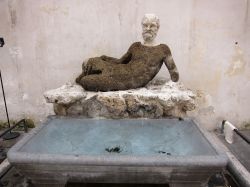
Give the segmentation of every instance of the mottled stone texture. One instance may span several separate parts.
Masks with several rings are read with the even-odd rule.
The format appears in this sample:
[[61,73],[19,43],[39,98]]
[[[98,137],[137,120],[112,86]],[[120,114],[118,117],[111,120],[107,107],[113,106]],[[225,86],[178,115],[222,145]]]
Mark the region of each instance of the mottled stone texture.
[[82,85],[85,90],[94,91],[108,91],[125,90],[138,88],[143,87],[151,81],[159,71],[164,61],[169,71],[172,81],[176,82],[179,78],[179,75],[171,54],[169,47],[165,44],[161,44],[156,46],[147,46],[143,45],[139,42],[135,42],[129,47],[128,52],[119,59],[111,57],[103,56],[89,59],[87,64],[83,64],[83,71],[81,75],[80,74],[76,80],[78,84]]
[[144,88],[142,88],[124,91],[96,92],[85,91],[78,85],[69,85],[53,90],[48,91],[44,95],[48,103],[53,103],[55,113],[58,115],[80,115],[88,117],[124,118],[135,118],[142,117],[149,118],[172,117],[184,117],[187,111],[195,110],[195,99],[196,95],[191,91],[183,87],[182,83],[175,83],[171,81],[165,83],[157,84],[157,82],[151,83]]
[[86,92],[84,92],[84,90],[81,86],[75,85],[74,86],[70,83],[66,83],[68,84],[62,86],[62,87],[48,91],[44,93],[44,96],[49,103],[54,103],[66,105],[73,103],[85,97],[86,97]]

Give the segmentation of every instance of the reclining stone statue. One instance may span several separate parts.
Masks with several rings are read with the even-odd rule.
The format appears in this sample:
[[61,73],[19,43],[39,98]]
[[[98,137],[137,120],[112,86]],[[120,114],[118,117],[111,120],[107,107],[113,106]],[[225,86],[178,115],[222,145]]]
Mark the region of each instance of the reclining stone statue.
[[85,90],[94,91],[108,91],[125,90],[138,88],[143,87],[150,81],[154,78],[159,71],[164,62],[170,73],[171,80],[175,82],[179,81],[179,74],[176,67],[172,57],[171,52],[168,46],[164,44],[155,45],[155,38],[157,34],[158,30],[160,26],[159,20],[157,16],[153,14],[145,14],[142,20],[142,27],[143,31],[142,34],[144,43],[138,42],[133,43],[129,48],[126,54],[125,54],[119,59],[114,58],[110,57],[104,55],[100,57],[90,58],[87,63],[82,66],[83,71],[76,80],[76,83],[80,84]]

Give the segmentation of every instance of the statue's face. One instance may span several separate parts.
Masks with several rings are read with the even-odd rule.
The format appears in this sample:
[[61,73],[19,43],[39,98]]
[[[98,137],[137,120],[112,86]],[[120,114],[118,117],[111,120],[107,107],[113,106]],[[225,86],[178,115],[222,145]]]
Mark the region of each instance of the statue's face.
[[157,34],[159,27],[159,25],[158,25],[156,20],[154,19],[144,18],[142,21],[142,30],[143,30],[142,34],[144,41],[153,41],[155,38]]

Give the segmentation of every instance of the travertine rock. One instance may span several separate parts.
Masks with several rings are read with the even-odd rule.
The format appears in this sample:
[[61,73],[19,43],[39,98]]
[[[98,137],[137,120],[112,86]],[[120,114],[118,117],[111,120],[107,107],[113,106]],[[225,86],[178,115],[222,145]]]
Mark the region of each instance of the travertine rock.
[[190,111],[195,109],[195,95],[192,91],[187,89],[180,83],[175,83],[170,81],[165,83],[156,83],[158,82],[151,83],[146,87],[137,89],[122,91],[96,92],[84,91],[79,85],[67,85],[57,89],[48,91],[44,95],[47,101],[54,104],[54,110],[57,115],[80,115],[90,117],[122,118],[126,118],[130,117],[134,118],[141,117],[149,118],[172,117],[182,117],[186,115],[186,111]]
[[62,87],[45,92],[44,95],[45,98],[48,103],[55,103],[59,104],[66,105],[73,103],[85,97],[86,97],[86,93],[82,87],[78,85],[74,85],[69,83],[67,84],[62,86]]

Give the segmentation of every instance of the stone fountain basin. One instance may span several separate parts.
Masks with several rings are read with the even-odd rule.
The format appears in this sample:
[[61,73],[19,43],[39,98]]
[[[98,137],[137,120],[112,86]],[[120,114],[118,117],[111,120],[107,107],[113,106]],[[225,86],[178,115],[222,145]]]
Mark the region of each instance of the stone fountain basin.
[[194,186],[199,186],[206,181],[213,174],[222,170],[227,165],[227,157],[214,142],[213,138],[196,123],[192,120],[188,119],[181,120],[177,119],[123,119],[119,120],[105,119],[92,119],[51,116],[42,124],[31,132],[13,147],[8,151],[8,158],[10,163],[31,179],[34,184],[45,185],[63,185],[68,182],[105,183],[153,183],[163,184],[167,183],[173,186],[182,186],[186,184]]

